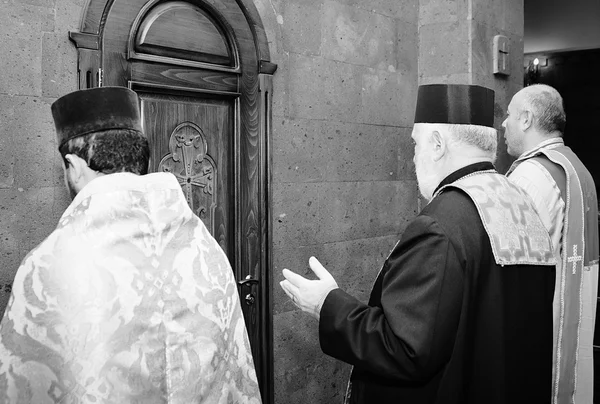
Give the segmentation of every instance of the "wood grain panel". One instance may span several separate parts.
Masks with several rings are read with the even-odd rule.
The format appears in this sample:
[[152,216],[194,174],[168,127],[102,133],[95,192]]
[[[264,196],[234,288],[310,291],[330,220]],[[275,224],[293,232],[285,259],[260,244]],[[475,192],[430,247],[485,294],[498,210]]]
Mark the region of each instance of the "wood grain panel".
[[182,1],[174,1],[161,3],[149,10],[140,23],[139,27],[133,27],[137,32],[133,46],[135,51],[157,55],[223,65],[234,66],[235,62],[231,54],[229,40],[219,25],[198,6]]
[[[250,27],[256,48],[257,56],[257,60],[263,60],[270,61],[270,55],[267,36],[259,14],[253,0],[239,0],[227,2],[227,7],[232,8],[231,3],[236,3],[233,8],[239,8],[244,15]],[[106,12],[112,8],[113,0],[88,0],[86,9],[80,27],[80,31],[86,33],[99,34],[104,31],[104,26],[106,18]]]
[[135,81],[150,82],[160,83],[165,85],[181,87],[189,87],[207,89],[218,91],[238,93],[238,74],[234,73],[216,71],[202,70],[185,67],[175,66],[163,63],[146,63],[142,61],[132,61],[131,66],[131,79]]
[[151,152],[150,169],[154,172],[158,171],[160,161],[173,152],[170,147],[171,134],[182,123],[190,122],[198,126],[202,131],[205,137],[207,145],[207,153],[212,159],[216,165],[217,181],[214,188],[217,204],[213,217],[206,216],[212,221],[204,221],[207,227],[213,234],[231,260],[236,259],[236,250],[232,246],[233,229],[229,213],[234,202],[233,166],[232,162],[234,99],[206,99],[199,97],[191,97],[187,95],[159,94],[153,88],[145,89],[138,86],[131,87],[139,94],[141,101],[144,129],[151,145]]

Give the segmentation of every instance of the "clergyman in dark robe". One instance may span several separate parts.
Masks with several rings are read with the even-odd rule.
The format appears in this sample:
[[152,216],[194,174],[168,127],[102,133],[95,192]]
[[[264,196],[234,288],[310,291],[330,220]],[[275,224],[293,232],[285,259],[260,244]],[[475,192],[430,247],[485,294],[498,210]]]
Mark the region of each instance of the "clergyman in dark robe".
[[546,404],[550,402],[552,368],[552,304],[555,281],[555,262],[549,236],[530,201],[523,192],[494,169],[498,135],[493,127],[494,92],[481,86],[432,84],[419,87],[414,128],[412,134],[415,145],[415,164],[419,190],[428,203],[408,226],[384,263],[376,279],[368,303],[363,303],[340,289],[333,277],[313,256],[308,263],[319,279],[309,280],[287,269],[283,270],[282,288],[298,307],[319,319],[319,340],[323,353],[353,365],[345,403]]

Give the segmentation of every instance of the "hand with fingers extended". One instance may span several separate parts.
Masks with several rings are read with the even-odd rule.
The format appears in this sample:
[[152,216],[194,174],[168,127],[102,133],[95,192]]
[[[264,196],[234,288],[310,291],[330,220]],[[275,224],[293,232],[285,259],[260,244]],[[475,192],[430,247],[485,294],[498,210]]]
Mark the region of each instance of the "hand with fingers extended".
[[317,280],[309,280],[287,269],[283,269],[282,273],[286,279],[280,282],[280,285],[284,291],[292,300],[297,307],[306,312],[319,319],[321,307],[325,299],[331,290],[338,288],[337,283],[331,275],[314,256],[309,258],[309,266],[319,279]]

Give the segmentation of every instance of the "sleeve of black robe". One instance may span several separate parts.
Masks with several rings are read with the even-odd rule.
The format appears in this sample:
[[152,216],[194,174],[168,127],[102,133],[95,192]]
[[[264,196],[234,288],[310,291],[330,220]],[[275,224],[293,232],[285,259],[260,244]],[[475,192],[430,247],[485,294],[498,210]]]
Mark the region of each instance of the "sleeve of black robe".
[[427,380],[441,369],[449,360],[453,347],[462,305],[463,287],[463,270],[452,244],[438,223],[432,217],[420,215],[406,229],[399,243],[392,252],[382,270],[381,307],[365,305],[340,289],[329,292],[320,312],[319,334],[321,347],[324,353],[367,371],[387,377],[409,381]]

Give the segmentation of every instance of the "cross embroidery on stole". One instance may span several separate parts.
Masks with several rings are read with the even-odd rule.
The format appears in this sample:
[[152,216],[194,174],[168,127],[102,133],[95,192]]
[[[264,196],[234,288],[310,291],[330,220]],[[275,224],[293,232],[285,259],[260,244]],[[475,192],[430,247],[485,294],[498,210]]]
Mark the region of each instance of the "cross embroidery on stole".
[[567,258],[568,262],[573,263],[572,274],[576,274],[576,267],[578,262],[583,260],[583,258],[581,255],[577,255],[578,247],[576,243],[574,246],[573,244],[573,255]]

